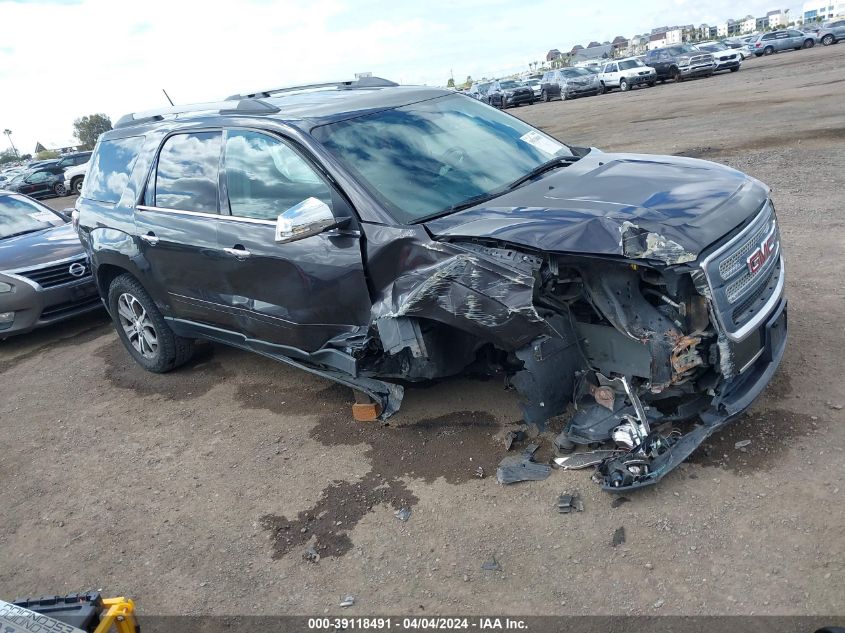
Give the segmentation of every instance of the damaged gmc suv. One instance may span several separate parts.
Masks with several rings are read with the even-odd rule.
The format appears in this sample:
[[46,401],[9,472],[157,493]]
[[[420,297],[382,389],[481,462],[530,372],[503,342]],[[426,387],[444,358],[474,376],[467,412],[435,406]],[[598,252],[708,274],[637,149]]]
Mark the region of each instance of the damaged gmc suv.
[[398,410],[404,389],[394,381],[424,381],[478,370],[504,376],[519,395],[526,422],[541,425],[573,408],[557,444],[562,449],[613,442],[618,448],[598,468],[605,489],[624,490],[652,484],[686,458],[707,436],[748,407],[770,381],[785,351],[787,322],[783,263],[775,211],[766,185],[736,170],[696,159],[606,152],[566,145],[510,115],[453,91],[397,85],[377,77],[357,81],[279,89],[235,96],[221,102],[127,115],[98,141],[74,218],[102,297],[126,350],[147,370],[165,373],[190,359],[194,339],[208,339],[256,352],[344,384],[374,399],[383,420]]

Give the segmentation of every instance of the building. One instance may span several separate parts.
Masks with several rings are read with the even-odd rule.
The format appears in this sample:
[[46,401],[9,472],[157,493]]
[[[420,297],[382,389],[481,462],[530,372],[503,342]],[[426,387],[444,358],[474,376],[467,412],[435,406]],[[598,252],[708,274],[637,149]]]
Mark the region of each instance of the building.
[[647,49],[649,39],[649,35],[636,35],[629,39],[627,54],[631,56],[641,55],[645,53]]
[[724,38],[739,35],[741,32],[743,22],[729,19],[727,21],[717,26],[717,37]]
[[[609,43],[607,44],[600,44],[589,46],[576,51],[573,49],[571,60],[573,63],[590,60],[608,59],[613,57],[613,45]],[[595,42],[590,44],[596,44]]]
[[561,52],[557,49],[552,49],[547,52],[546,59],[547,62],[552,62],[557,60],[561,58]]
[[666,46],[666,32],[653,33],[649,36],[649,40],[647,46],[647,50],[654,50]]
[[803,3],[802,14],[804,23],[818,22],[822,22],[836,17],[845,16],[845,0],[810,0]]
[[36,154],[46,151],[57,152],[55,153],[62,154],[79,151],[82,146],[78,142],[71,140],[63,140],[57,141],[37,142],[33,153]]
[[740,33],[745,34],[754,33],[757,29],[757,19],[749,14],[742,20],[740,28]]
[[766,27],[773,30],[788,26],[789,20],[788,10],[778,10],[780,9],[767,12],[766,17],[767,22]]

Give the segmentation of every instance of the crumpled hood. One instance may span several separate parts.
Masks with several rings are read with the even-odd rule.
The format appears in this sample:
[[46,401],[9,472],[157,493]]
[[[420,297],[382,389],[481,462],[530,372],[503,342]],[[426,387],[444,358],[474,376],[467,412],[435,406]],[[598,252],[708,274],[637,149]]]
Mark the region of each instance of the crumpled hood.
[[12,238],[0,239],[0,271],[17,269],[69,258],[84,253],[78,237],[71,224],[59,226]]
[[558,169],[489,202],[425,223],[426,228],[436,237],[490,238],[543,251],[611,255],[658,260],[671,264],[694,261],[702,251],[735,228],[750,220],[766,201],[769,190],[763,183],[734,169],[703,160],[669,156],[605,153],[593,149],[575,164]]

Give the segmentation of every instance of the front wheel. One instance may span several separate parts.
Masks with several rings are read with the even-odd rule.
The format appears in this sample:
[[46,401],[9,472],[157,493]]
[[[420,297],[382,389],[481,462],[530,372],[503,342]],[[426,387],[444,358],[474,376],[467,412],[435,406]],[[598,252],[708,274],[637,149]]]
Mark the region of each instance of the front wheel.
[[650,81],[649,83],[648,81],[648,86],[651,87],[655,87],[656,83],[656,81]]
[[604,94],[606,91],[607,90],[605,84],[602,82],[601,82],[598,89],[598,94]]
[[814,47],[815,43],[813,39],[808,39],[804,41],[803,46],[804,49],[808,49]]
[[628,91],[630,86],[625,78],[621,78],[619,86],[621,91],[626,92],[624,91]]
[[177,336],[169,327],[151,297],[136,278],[128,274],[123,274],[115,278],[109,287],[108,298],[109,311],[120,339],[134,360],[146,370],[155,373],[165,373],[187,362],[193,354],[193,341]]
[[739,69],[739,67],[731,67],[730,70],[730,72],[737,72]]
[[827,34],[821,39],[821,43],[825,46],[829,46],[835,43],[836,42],[835,37],[831,34]]
[[679,83],[683,81],[683,77],[679,69],[675,68],[671,72],[673,80],[677,83]]

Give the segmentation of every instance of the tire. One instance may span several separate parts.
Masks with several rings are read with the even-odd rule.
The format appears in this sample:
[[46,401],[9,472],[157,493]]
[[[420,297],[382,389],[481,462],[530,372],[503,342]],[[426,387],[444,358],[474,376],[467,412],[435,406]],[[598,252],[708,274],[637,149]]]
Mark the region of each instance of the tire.
[[771,55],[775,53],[775,51],[774,47],[770,46],[766,46],[764,49],[763,54],[767,56]]
[[620,81],[619,87],[622,92],[626,92],[630,89],[630,85],[629,85],[627,80],[623,77]]
[[532,98],[528,103],[529,106],[533,106],[534,102],[534,101]]
[[192,357],[194,349],[192,340],[180,337],[173,333],[152,299],[138,280],[130,274],[124,274],[115,278],[110,285],[108,293],[108,303],[111,316],[119,337],[127,350],[136,362],[146,370],[155,373],[165,373],[182,365]]
[[802,48],[806,49],[813,48],[815,44],[815,41],[811,39],[806,39],[803,44]]
[[63,183],[59,182],[53,186],[53,193],[58,197],[63,197],[67,195],[67,190]]
[[759,57],[763,56],[763,53],[755,53],[754,55],[759,58]]
[[550,101],[550,98],[547,91],[546,90],[542,90],[541,95],[541,100],[546,103]]
[[84,179],[80,176],[75,178],[71,182],[71,191],[68,193],[73,194],[80,195]]
[[829,46],[836,43],[836,40],[833,34],[827,34],[821,39],[821,43],[825,46]]
[[737,72],[739,69],[739,67],[731,67],[730,70],[730,72]]
[[679,69],[678,68],[674,68],[670,70],[670,71],[672,78],[673,79],[675,83],[679,83],[683,81],[683,77]]
[[604,83],[605,82],[601,82],[599,87],[598,92],[599,95],[604,94],[607,92],[607,89]]
[[646,84],[650,87],[655,87],[656,83],[656,81],[651,81]]

